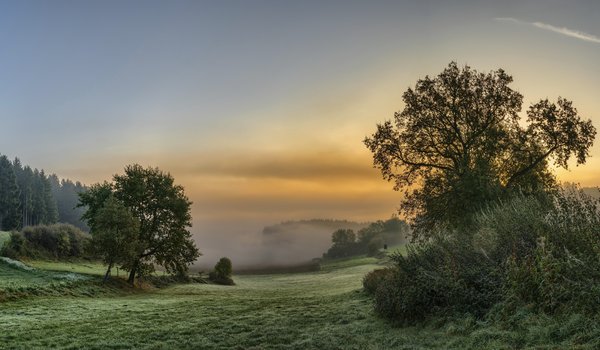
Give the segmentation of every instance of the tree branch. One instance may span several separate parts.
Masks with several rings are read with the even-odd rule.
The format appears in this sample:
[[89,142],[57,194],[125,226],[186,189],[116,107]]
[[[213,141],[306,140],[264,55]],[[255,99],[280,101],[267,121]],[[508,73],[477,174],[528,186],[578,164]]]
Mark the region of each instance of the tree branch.
[[537,165],[545,159],[553,152],[559,147],[555,145],[551,148],[545,153],[536,159],[530,164],[524,168],[518,171],[510,177],[505,186],[507,188],[509,188],[512,183],[519,177],[524,175],[535,168]]

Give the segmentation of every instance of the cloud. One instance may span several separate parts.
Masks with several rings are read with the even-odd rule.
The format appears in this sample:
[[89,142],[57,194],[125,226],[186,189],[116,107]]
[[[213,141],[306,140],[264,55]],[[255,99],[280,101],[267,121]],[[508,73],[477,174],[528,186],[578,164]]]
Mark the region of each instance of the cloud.
[[530,25],[537,28],[550,31],[566,36],[589,42],[600,44],[600,37],[591,34],[576,30],[571,29],[564,27],[559,27],[551,25],[546,23],[540,22],[527,22],[519,20],[515,18],[507,17],[500,17],[494,19],[497,21],[508,22],[513,23]]
[[338,151],[328,152],[265,152],[254,154],[244,152],[224,153],[217,156],[203,155],[197,162],[190,164],[188,169],[196,174],[244,178],[274,178],[279,179],[316,181],[326,179],[333,179],[337,181],[345,179],[361,179],[374,180],[379,179],[379,172],[372,168],[370,156],[366,151],[359,154],[345,153]]

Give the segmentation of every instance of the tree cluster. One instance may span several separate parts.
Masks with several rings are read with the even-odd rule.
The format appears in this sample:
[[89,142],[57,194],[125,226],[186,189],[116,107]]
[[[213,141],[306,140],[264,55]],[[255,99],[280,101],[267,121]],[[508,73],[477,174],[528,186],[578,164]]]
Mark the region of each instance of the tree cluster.
[[332,233],[332,245],[324,255],[327,258],[337,258],[365,254],[372,256],[377,255],[384,246],[402,243],[409,234],[410,229],[407,223],[395,217],[385,221],[377,221],[359,230],[355,233],[353,229],[339,229]]
[[110,269],[117,264],[123,269],[129,272],[128,282],[133,284],[136,276],[146,275],[154,271],[155,266],[163,266],[167,272],[181,274],[186,272],[189,264],[193,263],[200,254],[194,243],[188,229],[191,225],[190,202],[184,192],[183,187],[175,184],[172,176],[156,168],[144,168],[137,164],[126,167],[124,175],[114,175],[112,183],[106,182],[91,186],[88,191],[80,193],[80,201],[79,206],[87,208],[83,216],[91,230],[93,247],[108,266],[106,276],[110,276]]
[[45,174],[44,170],[33,169],[27,165],[23,166],[18,158],[11,162],[5,155],[0,155],[0,230],[18,230],[27,226],[52,224],[58,222],[70,223],[84,230],[88,229],[80,220],[82,209],[75,209],[78,197],[78,193],[86,190],[85,186],[78,182],[74,183],[69,180],[59,181],[58,177],[53,174],[49,176]]

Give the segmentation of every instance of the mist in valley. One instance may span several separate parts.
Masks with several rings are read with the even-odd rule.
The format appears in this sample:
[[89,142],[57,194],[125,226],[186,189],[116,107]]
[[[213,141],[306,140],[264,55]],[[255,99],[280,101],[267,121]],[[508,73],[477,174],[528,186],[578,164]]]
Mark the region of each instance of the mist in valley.
[[323,253],[331,246],[331,235],[336,229],[345,228],[356,230],[365,227],[369,224],[342,220],[302,220],[279,223],[266,223],[248,220],[232,220],[224,221],[198,222],[194,239],[202,254],[191,270],[209,271],[221,257],[228,257],[232,260],[234,269],[239,271],[277,267],[295,266],[307,263],[313,259],[322,257]]

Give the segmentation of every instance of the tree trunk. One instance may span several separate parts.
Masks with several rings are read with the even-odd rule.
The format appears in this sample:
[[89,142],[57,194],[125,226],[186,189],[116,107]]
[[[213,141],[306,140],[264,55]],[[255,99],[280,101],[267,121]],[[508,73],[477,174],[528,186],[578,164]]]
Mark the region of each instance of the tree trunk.
[[107,270],[104,277],[103,282],[104,283],[106,283],[108,280],[111,274],[111,270],[113,266],[113,262],[110,262]]
[[138,263],[134,264],[131,271],[130,272],[128,280],[128,282],[132,287],[134,284],[134,282]]

